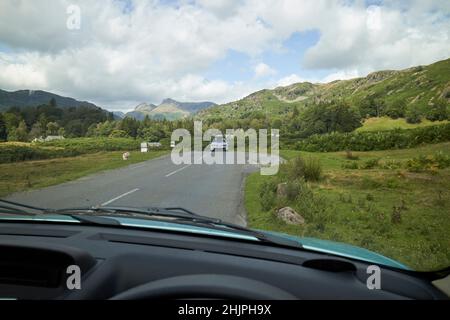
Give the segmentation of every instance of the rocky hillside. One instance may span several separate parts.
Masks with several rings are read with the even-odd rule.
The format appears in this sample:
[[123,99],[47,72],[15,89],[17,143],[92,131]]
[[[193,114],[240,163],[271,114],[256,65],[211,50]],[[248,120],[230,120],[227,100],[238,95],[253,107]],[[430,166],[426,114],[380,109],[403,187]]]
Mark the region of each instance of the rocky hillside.
[[256,92],[240,100],[201,111],[198,115],[199,118],[245,118],[257,113],[273,115],[281,115],[291,111],[294,107],[303,108],[323,102],[342,100],[352,105],[358,106],[368,100],[377,100],[388,106],[399,101],[422,110],[427,108],[440,98],[450,102],[450,58],[427,66],[420,66],[398,71],[382,71],[371,73],[367,77],[348,80],[336,81],[324,84],[299,83],[284,87]]
[[175,100],[171,99],[164,99],[162,103],[157,106],[153,104],[142,103],[137,106],[134,111],[130,112],[126,114],[127,117],[131,117],[138,120],[143,120],[147,115],[151,118],[156,119],[160,119],[175,120],[185,118],[194,114],[201,110],[216,105],[211,102],[179,102]]

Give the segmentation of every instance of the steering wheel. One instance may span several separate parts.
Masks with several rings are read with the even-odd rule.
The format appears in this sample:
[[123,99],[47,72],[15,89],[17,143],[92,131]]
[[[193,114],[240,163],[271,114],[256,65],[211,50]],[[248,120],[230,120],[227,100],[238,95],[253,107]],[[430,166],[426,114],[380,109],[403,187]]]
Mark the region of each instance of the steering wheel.
[[179,276],[158,280],[132,288],[112,297],[111,300],[133,300],[156,299],[231,299],[256,300],[291,300],[298,299],[289,293],[271,285],[258,281],[241,277],[226,275],[204,274],[190,275]]

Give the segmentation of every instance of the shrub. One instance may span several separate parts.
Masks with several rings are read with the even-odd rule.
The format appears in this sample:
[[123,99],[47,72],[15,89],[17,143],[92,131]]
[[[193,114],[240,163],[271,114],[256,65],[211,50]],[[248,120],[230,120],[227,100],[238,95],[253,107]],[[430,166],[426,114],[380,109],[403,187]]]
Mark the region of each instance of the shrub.
[[287,173],[290,178],[295,180],[298,179],[302,179],[304,178],[305,162],[303,158],[304,157],[298,156],[289,161],[289,162],[286,168],[287,168]]
[[347,162],[343,164],[342,163],[342,168],[344,169],[348,169],[355,170],[359,168],[358,164],[355,162]]
[[410,159],[406,161],[405,167],[408,171],[415,172],[420,172],[430,170],[442,169],[446,168],[450,166],[450,156],[446,155],[441,152],[438,152],[433,155],[429,155],[427,156],[423,155]]
[[131,151],[139,149],[140,143],[138,140],[122,138],[79,138],[75,139],[66,139],[32,144],[26,143],[15,143],[9,142],[0,144],[0,163],[6,163],[33,160],[38,160],[77,156],[83,154],[93,153],[105,151]]
[[378,166],[379,159],[371,159],[364,161],[364,163],[362,165],[362,169],[372,169]]
[[267,180],[262,183],[259,189],[260,203],[263,211],[269,211],[274,206],[276,198],[276,193],[277,185],[275,181],[271,179]]
[[333,133],[321,135],[314,135],[297,143],[296,149],[313,152],[333,152],[345,150],[362,151],[397,149],[401,149],[412,148],[422,144],[438,143],[443,142],[450,141],[450,124],[430,126],[412,129],[398,129],[386,131],[339,133]]
[[322,168],[320,162],[317,158],[310,157],[305,160],[302,156],[297,156],[281,167],[282,173],[292,180],[299,180],[303,179],[306,181],[316,181],[320,180],[322,173]]
[[306,181],[318,181],[321,179],[322,173],[322,167],[320,162],[319,159],[311,157],[306,160],[304,170],[304,177]]
[[449,118],[448,109],[447,105],[448,105],[447,101],[443,99],[439,99],[433,104],[435,105],[429,106],[429,107],[427,111],[426,118],[431,121],[441,121],[446,120]]
[[402,167],[402,162],[394,160],[385,160],[387,161],[382,161],[378,162],[378,167],[382,169],[398,169]]
[[296,181],[291,181],[286,184],[286,196],[287,200],[292,201],[296,199],[300,195],[302,186],[301,187],[301,182],[298,180],[294,180]]
[[406,122],[412,124],[416,124],[421,123],[421,114],[419,110],[417,105],[411,105],[406,108],[405,116]]
[[359,158],[359,157],[354,155],[352,152],[353,151],[347,150],[346,151],[346,159],[351,160],[358,160]]

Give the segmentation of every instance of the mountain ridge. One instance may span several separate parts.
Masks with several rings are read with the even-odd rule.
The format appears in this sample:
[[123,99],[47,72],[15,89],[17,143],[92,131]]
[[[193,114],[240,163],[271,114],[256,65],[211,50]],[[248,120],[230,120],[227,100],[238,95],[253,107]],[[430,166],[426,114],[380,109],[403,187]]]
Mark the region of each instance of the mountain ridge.
[[32,90],[24,89],[26,90],[8,91],[0,89],[0,112],[5,111],[11,107],[36,107],[40,105],[47,104],[51,99],[55,99],[56,104],[61,108],[76,107],[80,107],[80,106],[106,110],[98,106],[93,103],[86,101],[80,101],[76,99],[69,97],[62,96],[51,92],[40,90]]
[[159,105],[149,104],[144,102],[136,106],[134,110],[125,114],[125,117],[129,117],[133,118],[137,120],[143,120],[147,115],[151,118],[158,119],[175,120],[185,118],[191,116],[199,111],[217,104],[208,101],[200,102],[180,102],[175,100],[171,98],[166,98]]
[[385,70],[372,72],[365,77],[343,80],[337,80],[327,83],[316,83],[304,82],[296,83],[286,86],[280,86],[273,89],[264,89],[253,93],[239,100],[201,110],[195,117],[202,119],[243,119],[257,113],[263,113],[273,115],[286,115],[296,107],[300,109],[323,102],[343,101],[352,106],[365,104],[367,100],[380,100],[387,106],[394,104],[401,100],[407,105],[415,105],[419,109],[424,110],[440,98],[450,102],[450,58],[425,66],[418,66],[400,70]]

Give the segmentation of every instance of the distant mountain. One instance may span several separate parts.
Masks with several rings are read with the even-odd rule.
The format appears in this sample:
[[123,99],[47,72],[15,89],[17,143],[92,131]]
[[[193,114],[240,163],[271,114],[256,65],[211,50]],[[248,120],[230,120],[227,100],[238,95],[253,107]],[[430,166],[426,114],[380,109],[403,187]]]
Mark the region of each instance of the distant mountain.
[[135,110],[126,114],[125,117],[131,117],[138,120],[143,120],[147,115],[151,118],[156,119],[160,119],[175,120],[185,118],[194,114],[203,109],[216,105],[215,103],[209,102],[179,102],[175,100],[171,99],[164,99],[162,103],[157,106],[153,104],[142,103],[135,107]]
[[112,114],[113,112],[114,119],[119,120],[124,118],[125,116],[125,114],[123,112],[119,111],[113,111]]
[[376,104],[382,103],[386,106],[391,106],[400,101],[408,106],[412,106],[423,112],[439,99],[443,99],[450,103],[450,58],[427,66],[420,66],[398,71],[393,70],[373,72],[365,77],[346,80],[338,80],[325,84],[304,82],[276,88],[271,90],[267,89],[256,92],[240,100],[202,110],[195,116],[200,119],[224,119],[228,118],[241,119],[252,117],[256,114],[273,116],[280,115],[287,115],[295,108],[301,109],[314,106],[321,102],[343,101],[352,106],[360,106],[374,100]]
[[81,106],[95,108],[101,109],[99,107],[92,103],[84,101],[79,101],[75,99],[68,97],[63,97],[49,92],[43,91],[22,90],[11,92],[3,90],[0,90],[0,111],[5,111],[11,107],[25,107],[38,106],[44,104],[48,104],[51,99],[55,99],[57,106],[62,108],[71,107],[77,107]]

